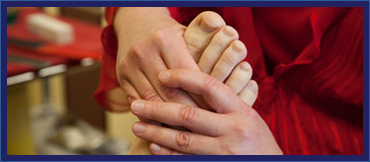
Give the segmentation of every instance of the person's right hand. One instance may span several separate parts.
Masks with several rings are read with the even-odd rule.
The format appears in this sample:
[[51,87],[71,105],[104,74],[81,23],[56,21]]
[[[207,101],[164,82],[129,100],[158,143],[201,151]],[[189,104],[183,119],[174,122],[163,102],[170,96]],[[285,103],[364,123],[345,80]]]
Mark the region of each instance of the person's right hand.
[[282,151],[276,142],[268,126],[260,116],[257,111],[240,99],[240,98],[232,89],[213,77],[202,72],[185,69],[172,69],[160,73],[158,77],[164,85],[171,87],[179,87],[195,94],[202,95],[206,102],[212,107],[215,112],[208,111],[187,105],[175,103],[138,100],[131,104],[131,109],[134,114],[140,117],[172,125],[187,127],[192,132],[186,131],[181,131],[155,125],[145,122],[139,122],[133,125],[133,131],[136,136],[153,142],[150,148],[153,153],[159,155],[168,155],[173,154],[174,150],[178,154],[189,154],[212,155],[222,154],[243,155],[281,155]]
[[195,106],[197,105],[189,95],[184,91],[179,89],[169,88],[161,85],[157,77],[160,71],[175,68],[183,68],[196,70],[200,71],[188,50],[185,42],[183,38],[185,27],[180,24],[170,17],[168,10],[165,8],[120,8],[117,12],[114,25],[118,41],[117,66],[117,78],[130,103],[136,99],[141,99],[153,101],[170,101]]

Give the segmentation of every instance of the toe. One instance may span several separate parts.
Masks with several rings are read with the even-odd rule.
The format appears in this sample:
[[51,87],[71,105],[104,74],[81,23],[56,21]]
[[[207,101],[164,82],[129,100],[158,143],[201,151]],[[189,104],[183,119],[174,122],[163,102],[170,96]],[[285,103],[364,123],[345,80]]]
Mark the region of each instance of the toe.
[[252,107],[255,102],[258,96],[258,85],[256,81],[252,80],[251,80],[243,90],[239,93],[239,97],[246,103]]
[[247,50],[245,46],[241,41],[235,39],[223,53],[221,57],[213,68],[211,74],[211,76],[213,76],[222,82],[226,81],[225,80],[230,74],[233,69],[246,57]]
[[222,26],[225,26],[225,23],[221,16],[214,12],[208,11],[200,14],[193,20],[187,28],[184,34],[184,38],[186,43],[189,50],[196,62],[198,62],[200,57],[202,54],[204,50],[208,45],[215,34]]
[[240,94],[243,89],[249,83],[252,76],[252,69],[249,63],[245,62],[240,62],[237,67],[232,71],[230,75],[225,82],[225,84],[231,88],[235,93]]
[[225,23],[221,16],[214,12],[208,11],[206,12],[204,12],[200,15],[201,19],[200,23],[199,24],[199,30],[204,33],[210,33],[223,26],[225,26]]
[[230,26],[225,26],[220,29],[215,35],[212,39],[211,41],[202,54],[198,63],[198,65],[201,71],[210,74],[210,73],[212,69],[220,58],[223,53],[234,40],[238,39],[238,34],[236,30]]

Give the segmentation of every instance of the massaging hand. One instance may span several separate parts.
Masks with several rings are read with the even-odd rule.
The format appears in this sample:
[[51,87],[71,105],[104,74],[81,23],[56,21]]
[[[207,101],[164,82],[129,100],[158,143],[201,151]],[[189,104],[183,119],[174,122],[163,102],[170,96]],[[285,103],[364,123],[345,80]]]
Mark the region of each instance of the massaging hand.
[[181,69],[175,69],[173,70],[167,70],[159,74],[159,78],[164,85],[175,88],[181,88],[199,95],[203,96],[205,100],[216,112],[207,111],[202,109],[177,103],[136,100],[131,106],[132,112],[139,117],[153,120],[172,125],[182,126],[190,130],[191,132],[176,130],[143,122],[136,123],[133,127],[133,132],[139,137],[153,142],[150,148],[153,154],[171,154],[171,149],[190,154],[251,154],[255,155],[262,154],[282,154],[282,153],[267,125],[255,110],[243,101],[228,87],[213,77],[197,71]]
[[187,93],[181,90],[172,88],[168,88],[160,84],[156,76],[163,70],[170,68],[183,68],[199,70],[191,55],[190,55],[183,38],[185,27],[181,25],[171,18],[166,8],[122,8],[117,11],[114,25],[118,40],[117,69],[117,77],[119,82],[127,97],[129,102],[131,102],[136,99],[142,99],[154,101],[171,101],[191,105],[197,105]]

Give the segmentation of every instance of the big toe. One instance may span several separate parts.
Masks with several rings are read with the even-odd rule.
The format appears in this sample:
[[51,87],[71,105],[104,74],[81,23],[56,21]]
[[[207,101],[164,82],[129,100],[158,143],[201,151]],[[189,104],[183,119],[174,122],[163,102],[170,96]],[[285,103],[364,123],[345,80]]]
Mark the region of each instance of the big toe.
[[184,38],[188,48],[193,57],[196,61],[198,61],[204,50],[208,45],[215,34],[221,27],[225,26],[225,23],[221,16],[214,12],[208,11],[207,11],[198,15],[190,24],[186,30],[184,34]]

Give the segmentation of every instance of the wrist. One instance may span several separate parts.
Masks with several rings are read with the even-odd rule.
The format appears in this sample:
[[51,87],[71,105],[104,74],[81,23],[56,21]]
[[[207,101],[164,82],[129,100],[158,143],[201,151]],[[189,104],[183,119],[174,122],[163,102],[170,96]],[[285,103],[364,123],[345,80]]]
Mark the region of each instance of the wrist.
[[123,7],[119,8],[114,19],[113,26],[116,33],[119,38],[125,31],[132,31],[129,29],[134,29],[140,27],[142,27],[143,24],[147,24],[154,20],[158,22],[159,19],[170,18],[171,18],[170,15],[169,10],[165,7]]

